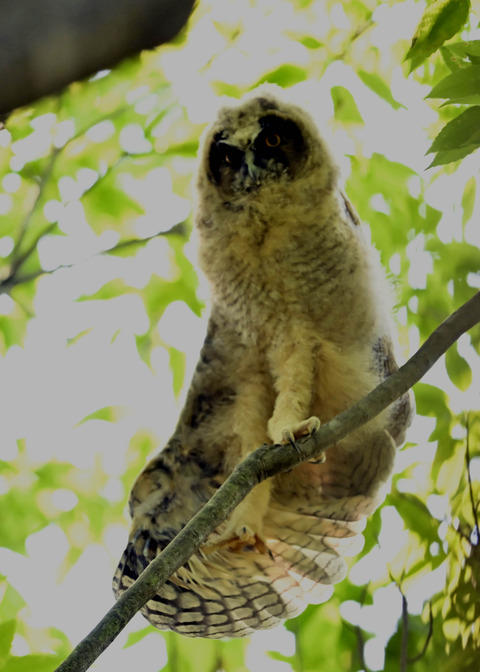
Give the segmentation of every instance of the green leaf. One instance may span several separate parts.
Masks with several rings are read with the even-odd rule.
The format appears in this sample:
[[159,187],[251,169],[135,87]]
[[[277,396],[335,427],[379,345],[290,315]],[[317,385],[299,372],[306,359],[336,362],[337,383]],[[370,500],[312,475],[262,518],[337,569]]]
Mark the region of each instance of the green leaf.
[[84,337],[92,332],[92,328],[91,327],[84,330],[83,330],[74,336],[74,337],[67,339],[67,343],[69,347],[70,346],[73,345],[79,341]]
[[391,495],[389,501],[396,507],[405,523],[408,530],[416,533],[423,542],[430,543],[438,539],[438,521],[433,517],[425,504],[415,494],[395,492]]
[[240,98],[242,94],[242,90],[238,87],[218,80],[211,83],[211,85],[216,95],[221,96],[228,96],[234,98]]
[[[219,669],[217,665],[219,657],[218,653],[221,648],[222,642],[214,641],[198,638],[188,640],[188,646],[185,645],[185,640],[182,636],[172,632],[165,632],[163,636],[167,645],[168,663],[160,672],[169,672],[173,669],[183,672],[196,672],[200,668],[204,672],[215,672]],[[199,667],[199,661],[201,661],[201,665]]]
[[420,64],[440,47],[444,42],[452,37],[460,30],[467,20],[470,8],[470,0],[434,0],[427,7],[422,17],[412,40],[412,44],[406,55],[405,59],[410,61],[410,72],[417,68]]
[[303,81],[307,78],[307,72],[303,69],[293,65],[282,65],[259,79],[254,86],[257,86],[266,82],[274,83],[286,88]]
[[466,183],[464,189],[461,202],[462,210],[463,210],[462,221],[463,226],[465,226],[472,216],[475,204],[476,196],[476,181],[474,177],[471,177]]
[[[183,143],[171,145],[165,153],[165,156],[169,155],[176,156],[185,156],[195,158],[198,150],[198,140],[194,140]],[[234,97],[239,97],[241,93],[238,93],[238,96],[235,96],[235,90],[240,91],[234,87],[225,87],[225,93],[222,92],[221,95],[231,95]]]
[[394,109],[406,108],[405,106],[397,101],[392,95],[389,87],[379,75],[361,70],[357,74],[365,85],[369,88],[381,98],[387,102]]
[[280,653],[276,651],[268,651],[269,657],[276,661],[280,661],[289,665],[295,670],[295,665],[297,661],[295,656],[287,656]]
[[186,360],[185,353],[172,346],[168,349],[170,360],[170,366],[173,376],[173,384],[174,394],[177,396],[180,392],[184,383]]
[[442,462],[436,456],[434,461],[436,469],[438,465],[438,473],[435,479],[435,484],[438,491],[447,494],[451,500],[458,492],[462,485],[465,468],[464,451],[458,449],[458,441],[456,447],[451,456]]
[[11,619],[0,624],[0,661],[8,655],[11,649],[12,644],[14,636],[16,629],[16,623],[15,619]]
[[[427,153],[440,152],[449,152],[448,157],[450,161],[462,158],[473,151],[480,146],[480,106],[474,106],[465,110],[457,117],[448,123],[437,136],[429,149]],[[431,165],[438,165],[437,157]]]
[[437,448],[431,469],[432,479],[435,484],[435,488],[438,492],[438,482],[439,474],[445,463],[450,460],[457,450],[458,448],[458,443],[448,435],[452,427],[449,422],[437,422],[437,427],[430,437],[430,441],[438,440]]
[[59,656],[51,655],[26,655],[28,656],[16,657],[11,657],[6,661],[6,665],[2,668],[2,672],[53,672],[62,661]]
[[465,52],[467,56],[471,61],[471,62],[476,64],[480,63],[480,40],[472,40],[470,41],[466,41],[463,43],[465,48]]
[[455,45],[450,45],[446,46],[440,47],[440,51],[445,63],[449,69],[453,72],[457,72],[461,69],[465,67],[469,67],[470,63],[467,59],[463,49],[459,50],[455,49]]
[[26,332],[27,322],[27,315],[22,311],[20,307],[16,305],[10,315],[6,316],[0,316],[0,353],[4,355],[8,349],[13,345],[23,345]]
[[[0,621],[6,621],[17,615],[21,608],[25,607],[25,602],[24,600],[8,581],[6,577],[0,576]],[[6,463],[0,464],[1,469],[5,474],[5,467]],[[4,542],[2,545],[6,545]]]
[[460,390],[464,391],[468,389],[472,382],[472,371],[466,360],[458,353],[457,344],[455,344],[447,350],[445,357],[445,363],[448,375],[452,381]]
[[445,45],[441,47],[441,52],[445,62],[451,71],[455,72],[462,68],[469,67],[471,63],[476,65],[480,64],[480,40],[475,40],[471,41],[462,41]]
[[324,44],[316,39],[312,37],[308,36],[304,36],[306,37],[300,38],[299,42],[304,46],[309,49],[317,49],[323,46],[324,46]]
[[121,233],[125,233],[126,223],[144,213],[142,206],[125,192],[117,181],[117,176],[112,169],[97,182],[93,188],[86,192],[82,199],[82,203],[84,207],[87,220],[93,231],[98,235],[106,231],[112,230]]
[[440,81],[427,96],[427,98],[447,98],[449,103],[455,103],[474,104],[480,102],[480,66],[476,65],[471,65],[468,67],[463,68],[452,73]]
[[341,86],[335,86],[331,88],[331,96],[333,101],[334,107],[335,118],[339,121],[346,123],[363,123],[363,119],[352,95],[347,89]]
[[447,396],[445,392],[439,388],[426,383],[418,382],[414,388],[417,411],[418,415],[429,416],[435,416],[444,417],[445,412],[448,408],[447,400]]
[[84,417],[77,425],[78,426],[90,420],[101,420],[109,422],[113,422],[117,421],[120,415],[124,415],[127,407],[121,406],[108,406],[100,409],[91,414]]
[[470,154],[478,148],[478,145],[471,145],[458,149],[442,151],[438,151],[434,159],[426,168],[431,168],[437,166],[444,165],[461,160]]
[[153,344],[151,329],[146,334],[140,335],[135,335],[136,343],[137,350],[140,358],[148,367],[151,367],[151,361],[150,357]]
[[220,653],[219,658],[221,657],[222,669],[226,672],[248,672],[245,662],[246,650],[249,643],[248,639],[242,638],[244,639],[232,639],[227,642],[223,641],[219,642]]
[[148,626],[137,631],[128,634],[127,640],[123,648],[127,648],[137,643],[143,639],[148,635],[152,633],[157,633],[158,635],[158,630],[149,624]]

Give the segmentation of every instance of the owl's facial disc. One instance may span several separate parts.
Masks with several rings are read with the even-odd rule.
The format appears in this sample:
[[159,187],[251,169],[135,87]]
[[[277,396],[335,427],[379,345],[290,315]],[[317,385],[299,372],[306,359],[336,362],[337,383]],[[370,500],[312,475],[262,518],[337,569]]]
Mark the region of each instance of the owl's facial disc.
[[292,177],[297,173],[305,159],[305,143],[297,125],[292,121],[273,114],[267,114],[258,120],[259,130],[250,140],[236,144],[234,135],[222,130],[214,136],[209,153],[209,173],[211,181],[228,192],[249,192],[272,179],[277,179],[282,176]]

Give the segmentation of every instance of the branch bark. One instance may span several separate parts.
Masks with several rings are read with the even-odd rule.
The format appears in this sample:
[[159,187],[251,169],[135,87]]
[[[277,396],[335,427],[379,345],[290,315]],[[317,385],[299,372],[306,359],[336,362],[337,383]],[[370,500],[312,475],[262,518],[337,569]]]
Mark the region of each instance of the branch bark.
[[171,40],[185,24],[193,8],[194,0],[77,0],[44,0],[40,3],[36,0],[3,0],[1,6],[0,39],[0,116],[61,89],[71,82],[93,74],[101,69],[110,68],[124,58],[146,49],[150,49]]
[[78,645],[66,660],[57,668],[56,672],[84,672],[109,645],[135,614],[157,591],[160,586],[187,561],[212,532],[232,511],[256,484],[284,470],[293,468],[305,460],[318,456],[356,429],[374,417],[418,382],[433,365],[461,335],[480,322],[480,291],[439,326],[412,357],[402,367],[356,404],[320,427],[314,435],[298,441],[295,445],[261,446],[236,467],[232,474],[205,506],[150,565],[89,634]]

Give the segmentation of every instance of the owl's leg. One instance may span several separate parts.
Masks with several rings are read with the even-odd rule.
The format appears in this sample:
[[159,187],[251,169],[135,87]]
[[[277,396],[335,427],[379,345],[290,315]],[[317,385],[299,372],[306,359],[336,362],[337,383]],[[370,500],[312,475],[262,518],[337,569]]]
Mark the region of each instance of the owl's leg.
[[241,550],[248,547],[255,548],[262,553],[267,551],[264,541],[263,529],[264,515],[267,509],[270,498],[271,479],[259,483],[245,498],[232,513],[225,530],[222,534],[219,544],[224,547],[228,547],[234,550]]
[[273,414],[268,423],[268,432],[273,442],[277,444],[286,443],[313,432],[320,427],[320,420],[315,416],[311,416],[313,401],[313,393],[315,378],[315,360],[313,352],[313,347],[299,336],[297,340],[293,340],[277,347],[271,359],[271,363],[277,395]]
[[[238,381],[235,403],[233,409],[232,428],[239,441],[239,447],[234,455],[227,455],[226,460],[227,471],[231,470],[235,465],[263,443],[268,442],[267,423],[272,411],[273,397],[267,374],[259,365],[254,352],[250,352],[246,356],[238,372]],[[239,543],[244,545],[258,547],[262,544],[264,515],[267,509],[270,496],[270,481],[264,481],[255,487],[238,506],[232,514],[222,535],[222,540],[231,540],[232,548]]]

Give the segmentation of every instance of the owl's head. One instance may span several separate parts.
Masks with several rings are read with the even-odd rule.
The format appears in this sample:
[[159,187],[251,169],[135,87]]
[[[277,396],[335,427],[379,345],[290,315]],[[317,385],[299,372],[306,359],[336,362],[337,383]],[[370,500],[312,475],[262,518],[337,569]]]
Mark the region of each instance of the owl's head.
[[264,85],[246,95],[242,100],[221,108],[215,121],[205,132],[200,153],[199,186],[205,186],[204,180],[227,197],[240,196],[254,192],[274,183],[286,183],[298,178],[315,168],[324,167],[330,169],[332,164],[328,151],[320,138],[312,118],[300,108],[290,102],[279,87]]

